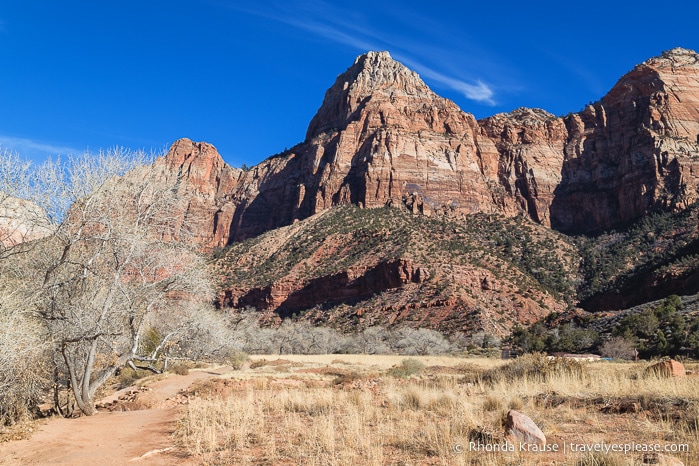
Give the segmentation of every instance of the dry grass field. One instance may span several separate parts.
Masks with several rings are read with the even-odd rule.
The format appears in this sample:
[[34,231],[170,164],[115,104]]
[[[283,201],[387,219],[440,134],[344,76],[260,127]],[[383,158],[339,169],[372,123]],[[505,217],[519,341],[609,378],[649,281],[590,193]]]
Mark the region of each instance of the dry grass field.
[[[555,464],[606,465],[663,464],[677,458],[687,465],[699,462],[699,377],[661,378],[643,372],[649,363],[549,361],[542,356],[527,356],[509,361],[447,357],[413,357],[357,355],[285,356],[254,356],[244,369],[191,386],[190,401],[178,422],[176,436],[181,447],[204,464],[335,465],[420,465],[503,464],[522,465]],[[559,450],[544,452],[521,451],[519,443],[506,435],[503,425],[508,409],[515,409],[531,417],[546,435],[549,448]],[[583,451],[596,445],[598,449],[648,448],[689,449],[658,454],[647,452],[595,452]]]

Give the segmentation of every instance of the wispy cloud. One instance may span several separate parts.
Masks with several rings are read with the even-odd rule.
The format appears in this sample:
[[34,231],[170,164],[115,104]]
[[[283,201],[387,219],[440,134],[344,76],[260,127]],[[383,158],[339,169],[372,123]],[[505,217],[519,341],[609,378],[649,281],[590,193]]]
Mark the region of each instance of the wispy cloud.
[[414,69],[424,77],[430,79],[461,93],[468,99],[491,105],[495,105],[494,96],[494,92],[490,86],[478,80],[474,83],[469,83],[443,74],[431,68],[425,66],[409,58],[398,55],[395,57],[408,66]]
[[[427,47],[409,36],[388,32],[387,28],[371,27],[369,19],[356,12],[333,5],[321,0],[300,0],[277,5],[273,8],[235,9],[251,14],[280,22],[311,33],[329,40],[355,48],[361,51],[374,50],[389,50],[394,57],[432,82],[461,93],[465,98],[487,105],[495,105],[495,92],[493,87],[480,77],[472,77],[473,72],[464,69],[458,70],[445,66],[440,66],[439,57],[433,52],[440,47],[441,38],[435,35],[431,36],[439,43]],[[403,15],[394,19],[404,22],[415,20]],[[422,29],[419,23],[407,24],[408,34],[411,27]],[[424,39],[424,30],[419,36]],[[429,65],[424,62],[434,63]]]
[[25,158],[42,159],[49,156],[79,154],[85,151],[72,147],[45,142],[24,138],[13,137],[13,136],[0,135],[0,148],[9,150],[18,153]]

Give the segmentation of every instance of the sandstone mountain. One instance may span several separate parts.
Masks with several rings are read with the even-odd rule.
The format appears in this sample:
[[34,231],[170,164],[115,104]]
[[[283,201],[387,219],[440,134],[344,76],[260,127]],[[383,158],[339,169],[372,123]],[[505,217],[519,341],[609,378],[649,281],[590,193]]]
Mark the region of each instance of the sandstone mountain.
[[511,216],[524,213],[540,224],[568,233],[596,232],[627,224],[651,212],[682,210],[698,198],[699,165],[699,54],[679,47],[641,64],[625,75],[601,101],[584,107],[583,111],[560,118],[538,109],[520,109],[478,121],[455,104],[434,94],[416,74],[392,59],[387,52],[370,52],[357,58],[354,64],[337,78],[309,126],[304,142],[245,171],[227,166],[213,146],[184,139],[176,142],[167,155],[155,162],[164,179],[177,184],[186,213],[181,220],[192,230],[203,249],[219,248],[311,216],[336,205],[354,204],[365,207],[400,206],[425,215],[459,216],[479,212]]
[[[212,145],[181,139],[153,165],[156,178],[176,191],[178,203],[162,233],[165,239],[191,241],[206,252],[216,252],[213,268],[220,281],[219,307],[254,308],[273,319],[295,315],[349,330],[376,324],[426,326],[448,331],[507,333],[515,323],[528,323],[581,304],[588,310],[613,309],[657,298],[686,287],[688,293],[699,291],[699,266],[683,257],[694,252],[698,235],[692,223],[699,187],[699,54],[676,48],[641,64],[624,76],[602,100],[561,118],[539,109],[521,109],[479,120],[432,92],[418,76],[384,52],[365,53],[331,86],[308,128],[305,141],[246,170],[228,167]],[[564,234],[598,233],[623,226],[626,232],[574,239]],[[675,218],[657,227],[657,218]],[[641,286],[643,293],[630,292]]]

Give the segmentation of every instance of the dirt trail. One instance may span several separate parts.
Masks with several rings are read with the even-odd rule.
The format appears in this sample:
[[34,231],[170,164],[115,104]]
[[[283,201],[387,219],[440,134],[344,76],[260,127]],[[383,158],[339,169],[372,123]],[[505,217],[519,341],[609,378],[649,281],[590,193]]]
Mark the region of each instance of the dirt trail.
[[46,464],[65,465],[121,465],[125,464],[146,465],[185,465],[196,464],[175,447],[172,437],[179,409],[166,401],[197,380],[216,376],[226,372],[231,368],[223,368],[215,370],[192,371],[186,376],[171,375],[167,378],[148,385],[150,390],[145,392],[147,403],[153,408],[135,411],[117,412],[101,412],[94,416],[75,419],[54,418],[50,420],[28,439],[0,444],[0,465],[42,465]]

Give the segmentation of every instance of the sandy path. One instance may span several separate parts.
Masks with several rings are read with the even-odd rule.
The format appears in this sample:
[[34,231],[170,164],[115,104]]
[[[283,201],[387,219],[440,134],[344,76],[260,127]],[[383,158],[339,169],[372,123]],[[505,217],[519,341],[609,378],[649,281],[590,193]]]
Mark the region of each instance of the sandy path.
[[197,464],[183,455],[175,446],[171,435],[174,430],[178,411],[177,407],[167,407],[165,401],[191,385],[194,381],[219,375],[230,369],[225,368],[216,370],[192,371],[186,376],[172,375],[166,379],[147,385],[151,390],[147,392],[148,400],[155,408],[128,412],[101,412],[94,416],[75,419],[53,418],[28,439],[0,444],[0,465],[42,465],[46,464],[67,465],[121,465],[125,464],[162,465],[176,464],[181,465]]

